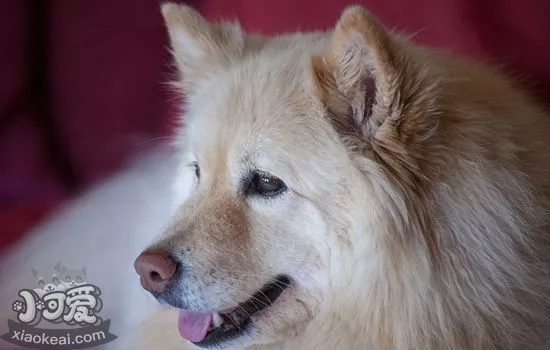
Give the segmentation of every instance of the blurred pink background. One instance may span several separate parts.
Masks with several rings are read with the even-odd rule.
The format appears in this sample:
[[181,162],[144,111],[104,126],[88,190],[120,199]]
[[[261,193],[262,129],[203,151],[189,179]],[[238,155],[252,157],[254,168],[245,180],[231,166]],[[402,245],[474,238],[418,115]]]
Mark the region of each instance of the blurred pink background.
[[[170,135],[174,113],[173,98],[164,84],[172,75],[165,31],[156,0],[87,1],[83,0],[2,0],[0,7],[0,249],[13,242],[42,217],[85,188],[123,166],[126,159],[158,137]],[[507,71],[516,76],[544,103],[550,105],[550,0],[368,0],[351,2],[342,0],[323,1],[305,0],[198,0],[186,2],[201,11],[207,18],[238,17],[244,28],[266,34],[332,27],[346,4],[357,3],[365,5],[391,28],[416,34],[416,41],[505,65]]]

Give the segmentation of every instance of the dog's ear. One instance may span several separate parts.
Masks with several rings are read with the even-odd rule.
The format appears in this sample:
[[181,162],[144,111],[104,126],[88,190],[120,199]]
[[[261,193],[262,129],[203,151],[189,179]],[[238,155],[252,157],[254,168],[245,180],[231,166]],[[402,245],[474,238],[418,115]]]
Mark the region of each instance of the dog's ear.
[[373,113],[373,109],[383,110],[390,107],[395,94],[402,70],[398,63],[400,53],[399,48],[392,35],[374,16],[365,9],[359,6],[353,6],[345,9],[340,18],[333,33],[329,48],[325,54],[313,59],[313,67],[317,90],[323,101],[338,117],[342,118],[351,116],[354,120],[340,120],[341,127],[346,127],[345,123],[354,122],[353,127],[359,127],[364,136],[372,136],[373,126],[378,126],[382,121],[379,113]]
[[353,148],[368,151],[406,181],[414,182],[415,176],[409,176],[418,171],[414,156],[423,157],[417,151],[424,148],[425,141],[431,136],[437,124],[438,104],[438,81],[430,77],[423,59],[417,59],[415,55],[419,54],[408,41],[391,33],[370,13],[362,7],[354,6],[345,9],[333,33],[329,48],[325,53],[312,59],[312,66],[315,92],[323,102],[337,131],[345,135],[347,141],[353,142]]
[[245,38],[240,26],[237,22],[232,23],[228,22],[210,23],[195,10],[189,6],[172,3],[163,3],[161,9],[168,32],[173,55],[185,87],[192,85],[236,60],[242,57],[245,42]]

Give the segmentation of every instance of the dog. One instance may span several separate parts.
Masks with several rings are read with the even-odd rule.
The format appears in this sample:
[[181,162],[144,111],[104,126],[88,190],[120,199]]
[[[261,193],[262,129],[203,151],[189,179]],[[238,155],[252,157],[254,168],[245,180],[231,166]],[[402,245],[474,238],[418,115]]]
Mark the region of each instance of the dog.
[[163,234],[134,261],[142,284],[160,303],[180,309],[178,318],[170,311],[148,318],[139,341],[143,348],[182,348],[185,338],[191,346],[222,349],[548,349],[550,345],[550,242],[549,237],[550,155],[550,116],[501,72],[486,65],[414,44],[410,38],[389,31],[366,9],[356,6],[346,8],[332,31],[267,37],[244,33],[237,22],[210,23],[191,7],[168,3],[161,6],[179,74],[176,85],[186,95],[185,114],[175,140],[179,163],[174,189],[179,207]]
[[[86,267],[86,281],[101,288],[103,305],[100,316],[111,321],[111,332],[119,337],[98,349],[192,349],[196,347],[226,349],[428,349],[548,349],[550,333],[549,151],[547,134],[550,116],[501,72],[483,64],[416,45],[408,38],[389,31],[363,7],[346,8],[332,31],[268,37],[243,32],[235,22],[209,23],[192,8],[168,3],[162,7],[179,76],[175,85],[186,97],[182,120],[168,157],[164,149],[146,157],[67,204],[0,257],[0,335],[7,332],[7,319],[14,320],[13,303],[19,291],[37,284],[31,269],[51,269],[59,260],[68,266]],[[0,346],[13,346],[0,339]]]

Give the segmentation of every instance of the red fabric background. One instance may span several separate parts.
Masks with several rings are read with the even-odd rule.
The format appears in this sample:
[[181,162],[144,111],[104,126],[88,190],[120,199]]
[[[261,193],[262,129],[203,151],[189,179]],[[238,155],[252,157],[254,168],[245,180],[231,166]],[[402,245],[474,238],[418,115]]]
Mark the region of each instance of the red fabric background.
[[[167,40],[159,10],[159,0],[78,1],[55,0],[44,2],[29,0],[3,0],[0,6],[0,248],[20,235],[53,205],[113,171],[131,154],[153,137],[169,134],[171,117],[170,97],[164,84],[170,76]],[[479,58],[489,58],[507,66],[509,72],[521,77],[542,101],[550,102],[550,47],[547,37],[550,32],[550,0],[483,0],[366,0],[352,2],[364,4],[390,27],[416,34],[416,42],[441,47]],[[197,0],[188,2],[199,9],[207,18],[238,17],[245,28],[267,34],[331,27],[349,1],[279,0]]]

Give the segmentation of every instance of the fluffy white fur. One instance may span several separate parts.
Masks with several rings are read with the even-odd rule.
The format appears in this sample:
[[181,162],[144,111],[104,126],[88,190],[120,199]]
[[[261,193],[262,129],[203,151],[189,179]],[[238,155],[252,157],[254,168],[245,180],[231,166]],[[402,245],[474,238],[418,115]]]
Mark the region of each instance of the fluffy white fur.
[[[285,349],[477,349],[548,348],[550,327],[549,222],[550,169],[547,133],[550,129],[549,116],[497,71],[483,65],[416,46],[407,39],[387,31],[370,13],[358,7],[346,9],[333,32],[267,38],[244,34],[236,24],[210,24],[191,9],[168,4],[163,8],[176,62],[182,75],[180,84],[188,96],[186,122],[181,131],[183,146],[212,178],[187,197],[173,225],[182,229],[163,235],[177,249],[207,246],[219,230],[228,231],[228,226],[191,212],[215,206],[219,212],[240,204],[230,196],[213,196],[213,191],[233,191],[240,169],[258,166],[287,181],[293,193],[269,204],[250,200],[244,210],[230,213],[244,221],[259,216],[262,224],[249,224],[250,234],[265,240],[246,249],[231,246],[237,255],[261,252],[259,262],[250,257],[245,263],[248,270],[266,278],[270,276],[262,264],[279,266],[297,281],[289,295],[303,301],[312,320],[295,316],[301,308],[284,299],[254,321],[260,325],[250,343],[270,343]],[[194,292],[209,280],[205,276],[193,285],[181,282],[188,295],[201,298],[201,307],[216,309],[231,290],[217,292],[216,297]],[[252,165],[237,160],[248,155],[259,158]],[[277,245],[282,238],[300,251]],[[240,281],[244,292],[251,281],[243,276]],[[316,278],[308,279],[299,273],[304,270]],[[201,230],[201,222],[209,222],[207,230]],[[241,242],[238,231],[231,238]]]
[[[236,305],[278,273],[289,273],[294,282],[271,307],[254,316],[251,334],[224,345],[236,348],[289,349],[525,349],[542,350],[550,347],[550,257],[548,201],[550,197],[550,117],[498,72],[479,64],[415,46],[405,38],[390,33],[368,12],[356,6],[345,11],[333,32],[267,37],[244,34],[236,24],[211,24],[187,6],[165,5],[163,10],[181,78],[177,84],[187,93],[186,117],[176,140],[176,168],[134,168],[97,188],[37,230],[1,260],[1,312],[8,311],[11,297],[20,286],[20,278],[34,264],[53,264],[58,261],[87,267],[88,279],[105,290],[105,316],[113,319],[113,331],[121,338],[112,348],[181,349],[185,343],[177,333],[175,311],[160,311],[140,288],[131,266],[133,258],[163,231],[157,245],[165,244],[189,267],[184,278],[177,281],[179,297],[190,309],[217,310]],[[241,186],[250,169],[259,169],[284,180],[290,190],[271,200],[244,196]],[[167,194],[169,178],[175,179],[175,206]],[[201,178],[195,176],[194,162],[200,163]]]

